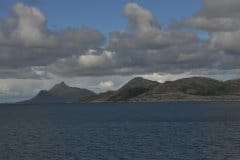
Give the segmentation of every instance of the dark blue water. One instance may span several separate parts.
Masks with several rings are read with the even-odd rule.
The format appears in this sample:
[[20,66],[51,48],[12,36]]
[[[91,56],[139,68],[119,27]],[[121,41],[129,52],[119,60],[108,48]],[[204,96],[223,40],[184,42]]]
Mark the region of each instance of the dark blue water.
[[102,160],[172,160],[240,160],[240,102],[183,102],[179,103],[175,102],[151,104],[145,103],[123,104],[86,104],[74,105],[70,104],[46,105],[0,105],[0,160]]

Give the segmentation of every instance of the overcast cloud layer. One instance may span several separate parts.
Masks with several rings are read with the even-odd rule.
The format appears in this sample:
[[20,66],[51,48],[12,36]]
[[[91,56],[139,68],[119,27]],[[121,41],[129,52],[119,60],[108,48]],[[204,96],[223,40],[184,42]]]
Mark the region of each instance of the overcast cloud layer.
[[[0,20],[0,75],[1,79],[35,79],[56,80],[56,77],[68,78],[112,76],[125,75],[130,77],[134,75],[150,75],[150,79],[167,80],[158,74],[167,74],[190,75],[204,75],[211,76],[223,74],[228,75],[238,75],[240,68],[240,45],[238,44],[240,40],[240,0],[205,0],[200,11],[196,13],[191,17],[175,22],[168,27],[163,29],[161,24],[150,11],[135,3],[128,3],[123,9],[123,13],[127,21],[126,27],[120,31],[110,32],[108,40],[101,32],[91,28],[68,28],[61,30],[52,30],[47,27],[47,18],[42,11],[37,8],[19,3],[14,5],[8,15]],[[103,79],[105,80],[96,82],[100,89],[110,89],[116,87],[115,82],[110,79]],[[202,40],[200,30],[206,33],[210,36]],[[6,90],[6,87],[0,86],[0,90]],[[152,73],[159,73],[154,76],[151,77]]]

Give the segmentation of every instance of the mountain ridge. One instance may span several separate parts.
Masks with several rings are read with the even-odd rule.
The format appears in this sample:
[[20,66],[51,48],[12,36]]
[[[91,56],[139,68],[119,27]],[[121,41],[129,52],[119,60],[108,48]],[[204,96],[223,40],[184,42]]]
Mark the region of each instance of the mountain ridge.
[[136,77],[125,84],[117,90],[113,91],[109,91],[97,94],[91,91],[90,90],[67,86],[64,82],[57,84],[47,91],[45,90],[40,91],[36,96],[29,100],[20,103],[91,103],[114,102],[148,102],[171,101],[194,101],[229,100],[235,101],[240,99],[240,79],[230,80],[226,81],[222,81],[205,77],[193,77],[180,79],[173,81],[168,81],[164,83],[160,83],[155,81],[145,79],[141,77]]
[[31,99],[25,101],[19,102],[17,103],[70,103],[74,101],[76,99],[81,97],[97,95],[94,92],[86,89],[83,89],[75,87],[71,87],[66,85],[65,82],[62,82],[55,85],[49,90],[42,90],[35,96]]
[[173,81],[168,81],[164,83],[161,83],[137,77],[131,80],[124,85],[119,89],[110,93],[104,92],[106,93],[101,93],[92,97],[88,97],[80,98],[75,102],[82,103],[88,103],[111,102],[147,102],[170,101],[175,101],[184,100],[191,101],[228,100],[240,100],[240,79],[225,81],[221,81],[205,77],[193,77],[180,79]]

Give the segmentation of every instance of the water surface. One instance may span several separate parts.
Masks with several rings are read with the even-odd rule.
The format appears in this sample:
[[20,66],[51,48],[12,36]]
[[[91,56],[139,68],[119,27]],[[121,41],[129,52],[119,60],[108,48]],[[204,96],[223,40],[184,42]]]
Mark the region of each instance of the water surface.
[[93,160],[97,159],[108,160],[169,160],[203,160],[240,160],[240,102],[164,102],[162,103],[97,104],[66,104],[32,105],[0,105],[0,160]]

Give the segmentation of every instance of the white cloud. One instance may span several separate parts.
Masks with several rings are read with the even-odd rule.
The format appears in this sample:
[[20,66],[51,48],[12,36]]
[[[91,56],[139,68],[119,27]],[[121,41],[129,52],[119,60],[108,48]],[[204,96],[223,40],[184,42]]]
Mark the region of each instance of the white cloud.
[[152,80],[155,81],[162,83],[166,82],[167,81],[173,81],[178,79],[190,77],[195,76],[199,76],[197,75],[191,74],[190,71],[189,73],[175,74],[168,74],[164,73],[166,74],[155,73],[143,75],[139,75],[142,77],[146,79]]
[[46,18],[44,14],[38,9],[34,7],[32,7],[26,6],[21,3],[17,3],[12,9],[13,14],[8,17],[7,17],[2,21],[0,23],[0,32],[2,32],[0,38],[0,42],[6,44],[10,45],[39,46],[45,46],[50,44],[53,43],[53,38],[45,32],[46,22]]
[[[104,36],[100,32],[86,27],[82,28],[69,28],[61,30],[50,30],[47,25],[47,18],[42,12],[42,11],[35,7],[25,5],[21,3],[18,3],[13,6],[10,14],[0,19],[0,72],[1,78],[11,78],[15,76],[20,79],[22,74],[22,78],[46,75],[42,72],[34,72],[38,70],[32,70],[34,68],[40,66],[45,67],[49,65],[54,63],[60,59],[67,59],[70,57],[77,57],[83,53],[90,48],[99,48],[104,42]],[[31,76],[29,73],[19,72],[21,70],[30,70],[34,73]]]
[[114,82],[110,81],[103,81],[105,82],[100,82],[99,84],[99,88],[105,90],[109,90],[113,89],[114,86]]
[[160,26],[153,16],[149,11],[135,3],[129,3],[125,6],[124,13],[127,18],[128,16],[129,22],[129,28],[135,31],[136,30],[143,33],[148,32],[154,32],[159,30],[160,28]]
[[98,51],[89,50],[87,54],[83,55],[80,55],[78,59],[80,67],[89,68],[93,68],[105,66],[108,64],[111,64],[113,61],[113,57],[115,53],[110,51],[103,51],[100,55],[94,54],[92,54],[97,52]]
[[201,10],[192,17],[181,21],[175,24],[177,26],[190,27],[194,29],[201,29],[207,31],[209,34],[209,39],[208,43],[209,49],[213,49],[217,52],[222,52],[226,54],[230,53],[240,53],[240,48],[238,43],[240,40],[240,0],[204,0],[204,2]]

